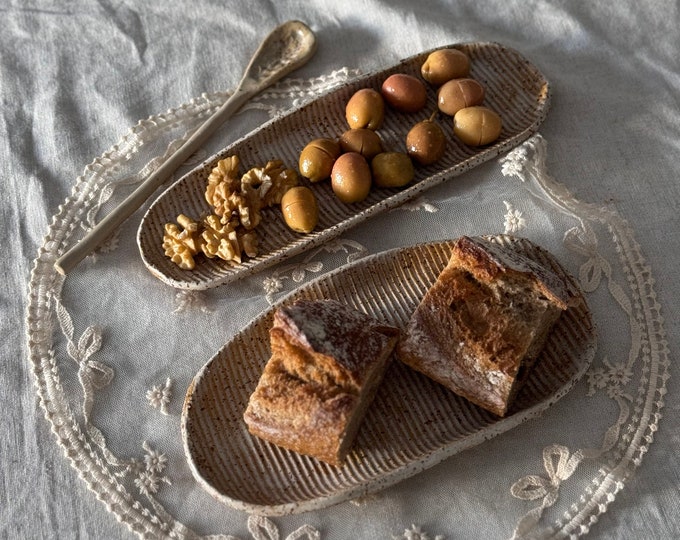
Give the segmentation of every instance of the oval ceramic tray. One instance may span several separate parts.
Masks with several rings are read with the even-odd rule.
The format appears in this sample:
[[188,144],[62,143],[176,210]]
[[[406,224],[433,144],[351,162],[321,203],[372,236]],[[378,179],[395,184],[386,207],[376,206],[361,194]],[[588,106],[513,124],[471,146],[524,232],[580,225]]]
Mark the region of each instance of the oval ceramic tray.
[[[558,321],[534,370],[517,396],[508,415],[502,419],[474,405],[394,359],[389,368],[345,464],[338,468],[281,448],[250,435],[242,418],[249,398],[270,355],[269,336],[273,313],[278,306],[301,298],[334,298],[395,326],[404,328],[414,309],[449,260],[451,243],[441,242],[391,250],[353,263],[307,284],[253,321],[231,340],[198,372],[187,392],[182,415],[182,437],[187,460],[196,480],[219,501],[247,512],[274,516],[316,509],[379,490],[426,469],[448,457],[499,434],[544,411],[570,390],[590,365],[594,355],[596,338],[590,313],[585,303],[566,311]],[[493,238],[563,273],[551,255],[528,241],[501,236]]]
[[[534,133],[546,116],[549,105],[549,85],[539,70],[516,51],[494,43],[467,43],[449,46],[463,50],[471,59],[471,76],[483,84],[486,91],[484,104],[501,114],[503,126],[500,138],[491,145],[475,148],[460,143],[454,135],[451,118],[440,116],[440,124],[447,135],[447,149],[443,158],[433,166],[417,166],[415,180],[403,189],[373,189],[366,200],[355,204],[343,204],[335,197],[328,181],[311,185],[318,199],[320,210],[319,224],[313,232],[306,235],[295,233],[286,227],[279,209],[266,209],[263,222],[259,227],[259,255],[240,264],[199,257],[195,270],[182,270],[164,255],[162,240],[165,223],[174,222],[180,212],[196,218],[211,210],[204,197],[207,178],[217,161],[229,155],[239,155],[242,172],[252,167],[262,166],[270,159],[281,159],[287,167],[296,168],[300,152],[310,140],[321,137],[338,137],[348,128],[345,118],[345,104],[355,91],[364,87],[379,88],[386,77],[393,73],[400,72],[419,76],[421,66],[430,51],[413,56],[390,68],[358,78],[281,117],[274,119],[212,157],[184,176],[162,193],[145,214],[138,232],[138,243],[143,261],[152,274],[173,287],[185,289],[205,289],[217,286],[256,272],[329,240],[374,215],[413,199],[429,188],[452,178],[514,147]],[[378,131],[387,150],[405,150],[405,137],[411,127],[437,109],[435,89],[428,86],[428,103],[423,113],[405,114],[388,109],[383,127]]]

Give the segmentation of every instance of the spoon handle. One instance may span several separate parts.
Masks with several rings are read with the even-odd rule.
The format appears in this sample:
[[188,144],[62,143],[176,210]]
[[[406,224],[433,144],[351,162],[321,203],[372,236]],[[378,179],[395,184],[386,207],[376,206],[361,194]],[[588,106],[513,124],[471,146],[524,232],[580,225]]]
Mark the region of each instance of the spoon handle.
[[171,175],[217,130],[219,126],[235,113],[255,92],[251,91],[244,91],[239,88],[230,97],[216,112],[212,115],[164,162],[152,173],[119,205],[115,208],[96,225],[76,244],[55,261],[55,268],[60,274],[64,275],[71,271],[77,264],[101,244],[150,197],[167,178]]
[[[291,21],[276,28],[264,41],[255,53],[235,91],[223,105],[214,113],[155,171],[151,174],[120,204],[87,233],[82,239],[56,260],[54,267],[60,274],[64,275],[71,271],[77,264],[101,244],[154,193],[167,178],[171,175],[229,118],[248,100],[268,86],[299,67],[311,57],[315,50],[314,34],[300,21]],[[270,56],[276,48],[283,32],[286,39],[286,30],[298,34],[304,32],[308,39],[305,47],[287,53],[274,68],[263,73],[261,77],[256,73],[260,66],[258,59],[270,60]]]

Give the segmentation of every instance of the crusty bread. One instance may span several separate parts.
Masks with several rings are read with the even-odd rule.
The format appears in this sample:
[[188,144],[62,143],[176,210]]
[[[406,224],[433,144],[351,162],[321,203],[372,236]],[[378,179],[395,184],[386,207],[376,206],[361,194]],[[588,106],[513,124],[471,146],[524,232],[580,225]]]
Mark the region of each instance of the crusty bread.
[[244,417],[250,433],[285,448],[314,457],[336,466],[342,464],[355,438],[358,428],[390,362],[399,334],[398,329],[383,325],[371,317],[336,301],[328,300],[314,301],[300,300],[276,311],[270,332],[271,356],[249,401]]
[[400,360],[478,405],[500,416],[505,415],[512,400],[545,344],[551,328],[562,312],[581,299],[572,285],[553,271],[509,248],[484,238],[461,237],[454,244],[449,262],[414,312],[398,346]]

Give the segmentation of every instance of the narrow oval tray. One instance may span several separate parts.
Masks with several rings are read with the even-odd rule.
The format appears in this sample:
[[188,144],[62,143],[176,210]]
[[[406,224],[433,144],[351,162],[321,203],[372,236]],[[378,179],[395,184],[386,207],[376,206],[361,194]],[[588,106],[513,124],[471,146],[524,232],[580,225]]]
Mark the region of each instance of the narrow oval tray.
[[[421,65],[431,50],[413,56],[390,68],[358,78],[268,123],[221,151],[181,178],[160,195],[143,217],[137,238],[142,260],[151,273],[167,284],[180,289],[206,289],[227,283],[256,272],[327,241],[376,214],[413,199],[429,188],[460,174],[516,146],[535,132],[546,116],[549,105],[549,85],[539,70],[516,51],[495,43],[467,43],[448,46],[463,50],[471,58],[471,75],[486,87],[485,104],[502,115],[503,127],[500,138],[491,145],[475,148],[463,144],[454,136],[451,118],[441,117],[440,122],[447,136],[447,149],[443,158],[433,166],[417,166],[414,181],[403,189],[373,189],[367,199],[360,203],[344,204],[335,197],[328,181],[310,185],[316,194],[320,209],[319,224],[313,233],[303,235],[293,232],[286,227],[279,209],[266,209],[260,228],[259,255],[237,264],[199,256],[195,270],[182,270],[165,256],[162,246],[164,223],[174,222],[180,212],[196,218],[211,210],[204,197],[207,178],[217,161],[229,155],[238,154],[243,169],[264,165],[270,159],[281,159],[287,167],[297,167],[300,152],[310,140],[322,137],[338,137],[348,128],[345,118],[345,104],[355,91],[366,86],[378,89],[388,75],[400,72],[419,76]],[[379,133],[387,150],[405,150],[405,137],[411,127],[437,109],[435,89],[428,86],[428,103],[423,113],[407,114],[387,110],[384,124]]]
[[[446,458],[504,432],[547,409],[568,392],[588,368],[594,356],[596,340],[592,319],[585,301],[562,314],[528,380],[517,395],[507,416],[502,419],[476,406],[394,359],[362,424],[354,446],[344,466],[336,468],[315,459],[289,451],[249,435],[242,414],[270,355],[269,331],[275,309],[298,298],[334,298],[397,327],[404,328],[413,311],[449,260],[452,242],[441,242],[396,249],[362,259],[310,282],[258,317],[223,347],[196,375],[186,394],[181,423],[184,448],[190,468],[197,481],[220,502],[248,512],[267,515],[280,515],[316,509],[383,489],[432,466]],[[527,240],[498,235],[493,239],[554,268],[558,273],[565,274],[552,255]]]

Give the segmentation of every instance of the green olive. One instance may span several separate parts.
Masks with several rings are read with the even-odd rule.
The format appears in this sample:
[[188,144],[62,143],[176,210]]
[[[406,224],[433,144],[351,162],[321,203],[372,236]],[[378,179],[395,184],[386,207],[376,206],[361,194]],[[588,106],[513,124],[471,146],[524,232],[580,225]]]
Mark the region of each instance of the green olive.
[[348,152],[340,156],[335,162],[331,176],[331,185],[335,194],[342,202],[349,203],[355,203],[364,200],[368,195],[370,191],[372,181],[371,176],[371,171],[367,161],[361,154],[354,152]]
[[312,190],[304,186],[296,186],[286,191],[281,200],[281,207],[284,219],[289,228],[296,232],[307,233],[311,232],[317,225],[319,216],[317,200]]
[[413,165],[408,155],[402,152],[383,152],[375,156],[371,163],[371,169],[374,184],[379,187],[402,187],[412,181],[415,173]]
[[470,69],[470,61],[467,55],[458,49],[440,49],[430,53],[421,67],[421,74],[424,79],[433,85],[438,86],[452,79],[464,77],[468,76]]
[[461,109],[468,107],[479,105],[483,102],[485,93],[484,88],[478,81],[468,78],[450,80],[443,84],[438,91],[438,107],[440,111],[448,115],[453,116]]
[[356,152],[362,154],[368,161],[383,150],[382,142],[380,136],[373,130],[366,128],[348,129],[340,138],[340,146],[343,152]]
[[329,177],[334,163],[341,152],[340,146],[338,142],[334,140],[321,138],[309,142],[302,151],[299,158],[299,169],[301,174],[312,182],[318,182]]
[[446,138],[441,126],[431,118],[417,123],[411,129],[408,133],[406,139],[406,146],[408,155],[422,165],[429,165],[439,160],[444,154],[446,147]]
[[502,122],[500,116],[495,112],[488,108],[482,106],[466,107],[458,111],[455,115],[453,121],[453,126],[454,134],[464,143],[471,146],[480,146],[488,144],[496,140],[500,135],[502,127]]
[[382,95],[376,90],[369,88],[363,88],[354,93],[346,105],[346,119],[350,128],[367,128],[373,130],[380,129],[384,118],[384,101]]
[[419,79],[413,76],[401,73],[397,73],[390,76],[384,81],[381,88],[381,92],[387,103],[393,108],[399,111],[409,113],[417,112],[425,106],[427,99],[427,91],[423,82]]

